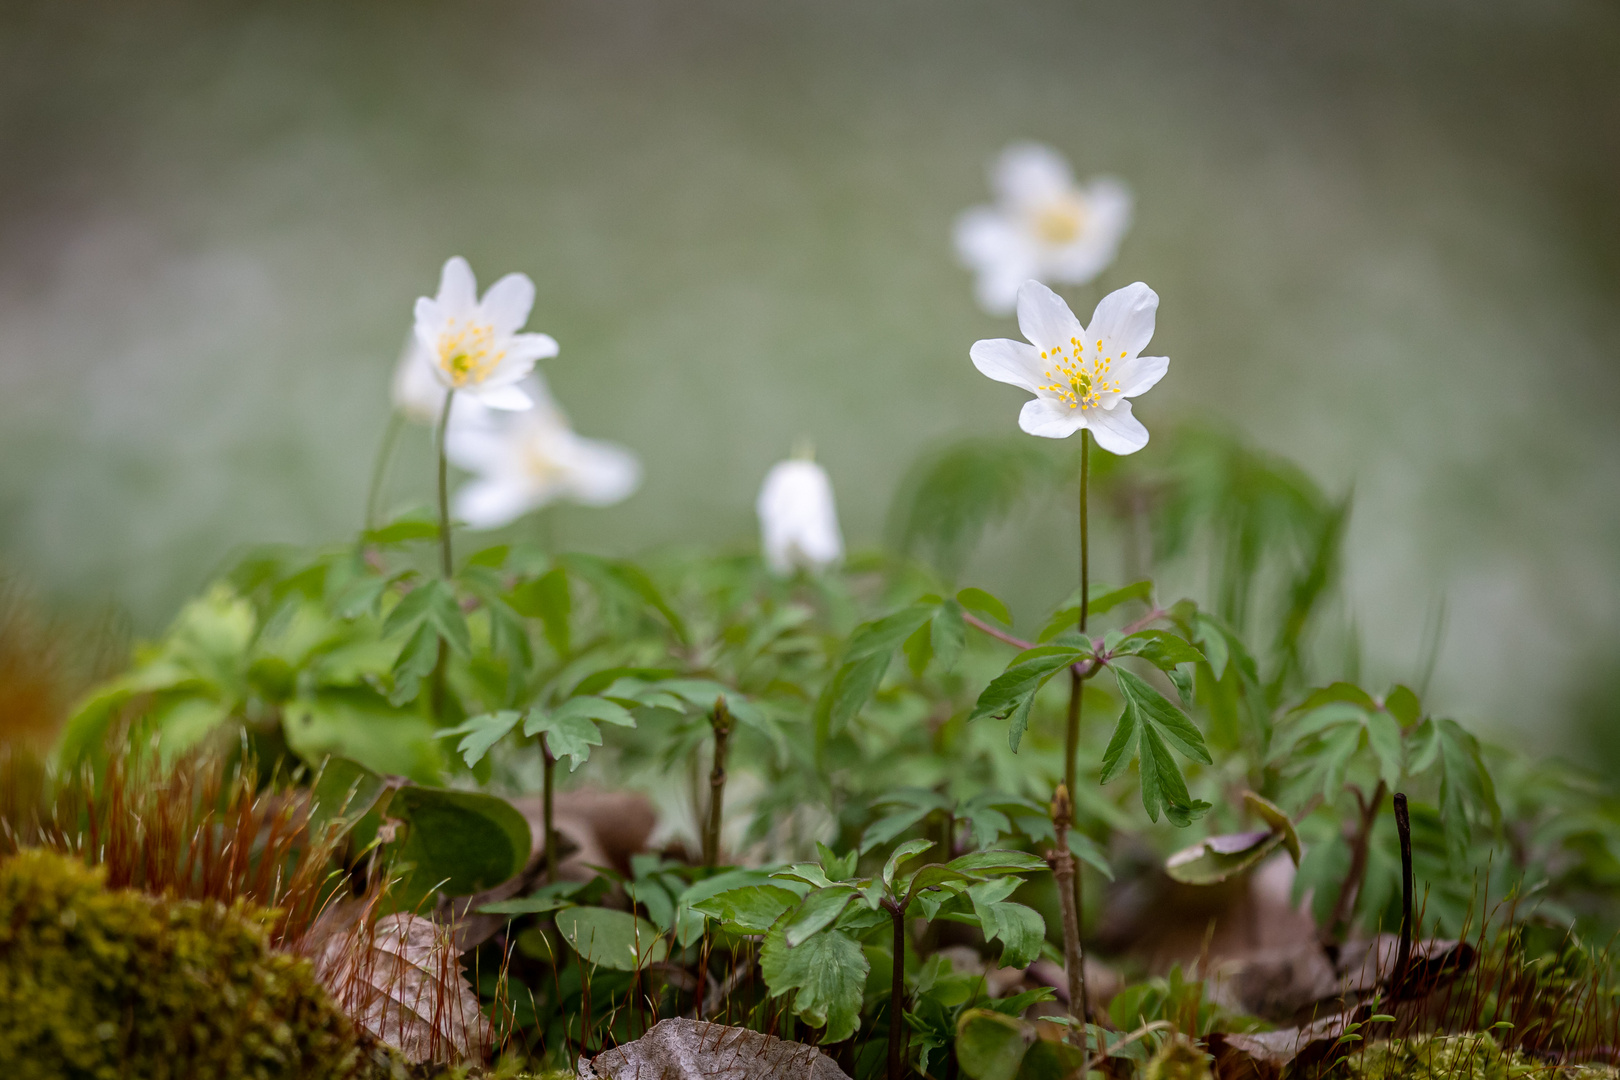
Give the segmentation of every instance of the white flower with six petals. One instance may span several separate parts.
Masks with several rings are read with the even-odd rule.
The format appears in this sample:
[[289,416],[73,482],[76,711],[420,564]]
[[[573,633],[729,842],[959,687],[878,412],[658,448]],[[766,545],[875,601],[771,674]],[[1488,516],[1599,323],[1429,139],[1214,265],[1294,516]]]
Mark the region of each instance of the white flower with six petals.
[[798,568],[819,570],[838,562],[843,556],[843,542],[838,522],[832,486],[826,470],[811,459],[795,458],[775,464],[767,475],[756,502],[765,559],[772,572],[786,576]]
[[416,300],[414,334],[440,384],[462,396],[468,396],[491,408],[514,410],[529,409],[531,402],[517,384],[532,371],[537,360],[557,356],[558,343],[546,333],[519,333],[529,316],[534,301],[534,285],[527,276],[516,272],[500,278],[478,299],[475,277],[465,259],[455,256],[445,262],[437,295]]
[[1167,371],[1169,358],[1138,355],[1153,336],[1158,296],[1140,281],[1103,297],[1088,326],[1082,326],[1063,299],[1037,281],[1027,281],[1018,292],[1017,311],[1020,328],[1029,343],[1006,339],[979,340],[969,352],[976,369],[989,378],[1023,388],[1037,396],[1022,408],[1018,425],[1030,435],[1062,439],[1083,428],[1091,430],[1100,448],[1120,455],[1133,453],[1148,444],[1148,431],[1133,415],[1129,400],[1153,387]]
[[955,239],[960,260],[977,274],[976,291],[981,306],[991,314],[1003,315],[1012,312],[1021,283],[1030,278],[1056,284],[1082,285],[1091,281],[1114,260],[1132,218],[1132,196],[1122,182],[1103,176],[1078,185],[1066,160],[1053,148],[1032,142],[1009,145],[992,168],[991,181],[998,203],[969,210],[956,222]]
[[589,506],[607,506],[626,499],[640,484],[641,466],[636,456],[622,445],[578,436],[538,375],[523,383],[523,391],[534,407],[522,412],[497,413],[471,402],[464,412],[459,404],[454,408],[446,445],[449,460],[476,476],[458,490],[453,502],[454,516],[475,529],[495,529],[562,498]]

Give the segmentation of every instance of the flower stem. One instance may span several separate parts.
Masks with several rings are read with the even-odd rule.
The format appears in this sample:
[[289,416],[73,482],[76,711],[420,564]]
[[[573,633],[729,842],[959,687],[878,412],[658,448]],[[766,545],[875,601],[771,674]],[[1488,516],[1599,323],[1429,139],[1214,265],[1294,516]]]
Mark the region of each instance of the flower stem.
[[729,737],[732,729],[731,715],[722,696],[717,699],[710,720],[714,738],[712,766],[710,776],[710,796],[708,822],[703,837],[703,857],[705,866],[711,868],[718,864],[727,758]]
[[447,580],[452,577],[453,569],[450,520],[448,502],[448,466],[446,446],[448,425],[455,392],[452,388],[447,392],[437,431],[437,487],[439,510],[439,532],[442,576]]
[[1394,811],[1399,837],[1402,868],[1402,917],[1397,958],[1391,985],[1390,1001],[1400,1001],[1406,996],[1413,934],[1413,901],[1414,885],[1411,846],[1411,834],[1407,798],[1404,793],[1397,792],[1393,798]]
[[1081,1024],[1082,1047],[1086,1046],[1086,1026],[1088,1022],[1089,1006],[1084,970],[1084,955],[1080,936],[1079,875],[1074,857],[1068,846],[1068,836],[1073,809],[1067,787],[1059,786],[1050,805],[1056,844],[1047,857],[1053,871],[1060,904],[1070,1015]]
[[377,504],[381,497],[383,485],[404,420],[397,411],[392,411],[380,444],[371,477],[366,498],[364,527],[368,533],[377,526]]
[[1089,600],[1088,485],[1090,432],[1082,428],[1081,435],[1080,485],[1079,490],[1080,551],[1080,597],[1078,627],[1080,633],[1085,634],[1087,627]]

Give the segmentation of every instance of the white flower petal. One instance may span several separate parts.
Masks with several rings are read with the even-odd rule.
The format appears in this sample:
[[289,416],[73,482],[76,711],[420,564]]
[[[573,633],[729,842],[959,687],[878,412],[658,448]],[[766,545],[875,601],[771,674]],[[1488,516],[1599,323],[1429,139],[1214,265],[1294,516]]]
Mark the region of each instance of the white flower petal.
[[1123,397],[1134,397],[1144,393],[1155,385],[1167,372],[1169,359],[1165,357],[1136,357],[1114,367],[1114,377],[1121,387],[1119,394]]
[[506,525],[549,501],[545,492],[511,478],[483,478],[467,483],[457,491],[452,503],[453,516],[475,529],[493,529]]
[[1062,298],[1039,281],[1028,280],[1020,288],[1017,300],[1018,319],[1021,331],[1028,340],[1041,351],[1068,347],[1072,339],[1078,339],[1084,330]]
[[569,498],[588,506],[608,506],[622,501],[636,490],[641,480],[641,464],[636,455],[621,445],[607,441],[571,436],[573,444],[567,479]]
[[1143,282],[1137,282],[1109,294],[1100,301],[1089,324],[1084,332],[1088,346],[1100,339],[1103,343],[1103,352],[1117,364],[1121,359],[1119,353],[1125,353],[1127,358],[1137,355],[1150,342],[1154,329],[1158,295]]
[[1037,397],[1026,403],[1020,412],[1019,427],[1028,434],[1049,438],[1066,438],[1086,425],[1086,412],[1079,409],[1071,409],[1046,398]]
[[497,336],[505,337],[513,334],[523,326],[530,314],[535,296],[535,288],[530,278],[523,273],[511,273],[502,277],[487,290],[479,307],[481,319],[491,325]]
[[550,335],[542,333],[525,333],[512,335],[506,348],[508,358],[518,357],[531,361],[556,357],[560,351],[558,343]]
[[1087,411],[1087,422],[1100,448],[1118,455],[1127,455],[1138,451],[1149,442],[1149,432],[1132,414],[1130,401],[1120,400],[1112,410],[1094,409]]
[[454,256],[447,260],[442,268],[439,289],[436,297],[439,314],[442,318],[467,318],[473,314],[477,306],[476,281],[468,262],[462,256]]
[[1036,390],[1042,370],[1035,346],[1009,339],[984,339],[974,343],[970,350],[970,357],[975,367],[984,375],[996,381],[1013,385],[1032,392]]
[[393,405],[405,418],[413,422],[430,426],[437,423],[447,389],[443,382],[436,376],[431,358],[414,332],[407,341],[396,367],[391,387]]
[[1021,232],[1007,215],[994,207],[980,206],[966,211],[958,218],[953,231],[955,246],[960,260],[971,269],[1000,264],[1011,255],[1021,253],[1027,244]]
[[1003,201],[1018,206],[1044,202],[1062,196],[1073,188],[1073,175],[1068,163],[1061,154],[1049,146],[1031,141],[1007,146],[994,165],[991,180],[992,187]]
[[487,381],[475,387],[469,387],[464,392],[481,404],[491,409],[516,412],[530,409],[534,405],[529,396],[515,383],[509,383],[502,385],[490,385]]
[[991,315],[1002,317],[1014,314],[1018,291],[1024,281],[1029,278],[1028,268],[1020,267],[1016,273],[1004,273],[999,270],[981,272],[975,280],[975,297],[982,310]]
[[843,546],[830,479],[823,468],[814,462],[796,459],[778,463],[768,473],[755,505],[761,527],[762,546],[767,563],[778,574],[787,574],[797,567],[820,569],[842,559]]

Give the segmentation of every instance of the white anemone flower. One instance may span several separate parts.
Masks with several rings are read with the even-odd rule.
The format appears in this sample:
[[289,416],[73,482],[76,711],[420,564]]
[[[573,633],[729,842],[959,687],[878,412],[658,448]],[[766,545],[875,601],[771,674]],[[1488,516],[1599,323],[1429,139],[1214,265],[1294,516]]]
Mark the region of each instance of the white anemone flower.
[[796,458],[776,463],[768,473],[756,502],[756,509],[760,522],[764,556],[771,570],[780,575],[787,575],[799,568],[818,570],[837,563],[843,556],[843,542],[838,523],[833,490],[828,474],[819,464],[806,458]]
[[1132,218],[1132,196],[1121,181],[1101,176],[1077,185],[1067,161],[1053,148],[1035,142],[1009,145],[991,169],[991,183],[997,197],[997,205],[972,208],[959,218],[955,231],[956,248],[963,263],[977,274],[976,291],[981,306],[991,314],[1004,315],[1013,311],[1020,285],[1031,278],[1057,284],[1081,285],[1090,282],[1113,261]]
[[518,332],[529,317],[534,298],[534,285],[527,276],[516,272],[497,280],[479,300],[474,276],[466,260],[456,255],[444,263],[437,297],[420,297],[415,304],[415,337],[427,356],[430,369],[443,386],[492,408],[523,411],[532,403],[517,384],[532,371],[537,360],[557,356],[558,343],[547,334]]
[[456,492],[452,508],[455,517],[475,529],[495,529],[557,500],[567,500],[590,506],[606,506],[622,501],[635,491],[641,481],[641,463],[631,451],[615,443],[582,437],[576,433],[537,375],[522,386],[533,407],[525,411],[498,413],[482,407],[454,411],[445,449],[452,463],[476,475]]
[[1158,295],[1141,281],[1106,295],[1096,307],[1090,326],[1082,326],[1063,299],[1038,281],[1030,280],[1017,293],[1017,312],[1020,329],[1031,344],[1008,339],[978,340],[969,351],[975,367],[989,378],[1025,389],[1037,396],[1023,406],[1018,425],[1030,435],[1062,439],[1083,428],[1091,430],[1100,448],[1121,455],[1133,453],[1147,444],[1150,434],[1133,415],[1129,400],[1153,387],[1167,371],[1169,358],[1138,355],[1153,336]]

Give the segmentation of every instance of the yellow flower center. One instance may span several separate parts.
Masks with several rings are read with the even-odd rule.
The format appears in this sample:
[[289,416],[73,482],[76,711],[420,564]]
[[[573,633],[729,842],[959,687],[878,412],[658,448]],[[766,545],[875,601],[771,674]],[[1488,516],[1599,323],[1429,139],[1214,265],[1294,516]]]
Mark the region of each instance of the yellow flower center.
[[526,475],[537,484],[545,484],[561,478],[565,471],[550,451],[551,447],[543,439],[532,437],[524,441],[522,449],[522,460]]
[[1033,229],[1042,242],[1059,247],[1074,242],[1081,234],[1088,216],[1084,201],[1076,195],[1068,194],[1041,206],[1033,215]]
[[489,325],[468,320],[464,322],[453,318],[447,321],[446,329],[440,334],[437,344],[437,362],[456,388],[480,384],[491,374],[504,358],[505,350],[496,350],[494,328]]
[[[1100,394],[1121,392],[1121,382],[1109,380],[1113,358],[1102,354],[1103,342],[1099,339],[1088,359],[1085,343],[1072,337],[1068,347],[1060,347],[1042,351],[1039,358],[1052,363],[1052,368],[1042,373],[1053,382],[1038,388],[1056,396],[1059,403],[1071,408],[1089,409],[1100,405]],[[1122,352],[1117,359],[1124,360],[1128,353]]]

